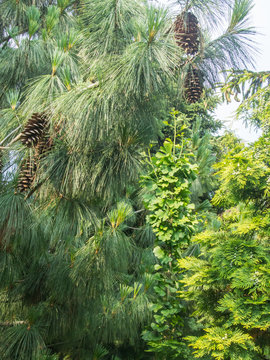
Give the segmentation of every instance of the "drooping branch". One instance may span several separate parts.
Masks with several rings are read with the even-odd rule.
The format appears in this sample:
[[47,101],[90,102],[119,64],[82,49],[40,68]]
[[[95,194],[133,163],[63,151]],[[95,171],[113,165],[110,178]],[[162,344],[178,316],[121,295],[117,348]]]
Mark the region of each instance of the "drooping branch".
[[[19,133],[10,143],[5,146],[1,146],[0,145],[0,149],[9,149],[11,145],[12,145],[19,140],[20,140],[20,139],[22,135],[22,133]],[[12,135],[11,132],[7,138]],[[3,141],[1,144],[2,145]]]

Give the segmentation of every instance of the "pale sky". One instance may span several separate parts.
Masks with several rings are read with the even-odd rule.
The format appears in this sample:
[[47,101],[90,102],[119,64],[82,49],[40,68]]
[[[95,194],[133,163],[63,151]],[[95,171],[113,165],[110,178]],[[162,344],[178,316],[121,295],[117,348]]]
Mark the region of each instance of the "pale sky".
[[[258,47],[261,53],[258,53],[256,57],[256,62],[255,71],[259,71],[270,70],[270,24],[269,20],[270,8],[270,0],[254,0],[255,5],[253,11],[251,19],[251,25],[255,26],[258,33],[254,38],[258,44]],[[254,129],[247,129],[241,122],[236,120],[234,114],[236,109],[239,104],[235,102],[228,105],[224,104],[219,107],[216,113],[218,118],[224,121],[227,128],[233,130],[237,136],[241,138],[246,142],[251,142],[255,140],[260,136],[260,132],[255,133]]]

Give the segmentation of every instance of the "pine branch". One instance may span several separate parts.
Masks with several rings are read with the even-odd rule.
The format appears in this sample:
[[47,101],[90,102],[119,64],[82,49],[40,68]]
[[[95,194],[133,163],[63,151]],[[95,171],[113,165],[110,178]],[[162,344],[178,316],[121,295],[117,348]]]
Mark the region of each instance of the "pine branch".
[[15,321],[13,322],[4,322],[0,323],[0,327],[8,327],[20,325],[27,324],[27,322],[25,321]]
[[92,88],[100,86],[99,85],[99,81],[96,82],[91,84],[85,87],[85,89],[89,89]]
[[18,130],[21,128],[21,125],[19,126],[7,135],[2,141],[1,143],[0,141],[0,148],[7,148],[5,147],[1,147],[8,138],[12,135]]
[[[4,44],[5,45],[4,43],[8,43],[13,37],[15,35],[9,35],[5,37],[1,40],[0,45]],[[20,36],[26,34],[28,31],[28,29],[23,29],[15,36]]]
[[11,145],[12,145],[19,140],[20,140],[20,139],[22,135],[22,133],[21,133],[17,135],[8,145],[4,147],[0,146],[0,149],[9,149]]

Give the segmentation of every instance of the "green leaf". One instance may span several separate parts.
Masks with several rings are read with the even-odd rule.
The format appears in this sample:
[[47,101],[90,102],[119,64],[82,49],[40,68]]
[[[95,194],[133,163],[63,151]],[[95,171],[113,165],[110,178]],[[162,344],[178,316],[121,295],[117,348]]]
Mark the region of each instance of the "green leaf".
[[158,259],[162,259],[165,255],[164,251],[158,246],[156,246],[153,251],[155,255]]

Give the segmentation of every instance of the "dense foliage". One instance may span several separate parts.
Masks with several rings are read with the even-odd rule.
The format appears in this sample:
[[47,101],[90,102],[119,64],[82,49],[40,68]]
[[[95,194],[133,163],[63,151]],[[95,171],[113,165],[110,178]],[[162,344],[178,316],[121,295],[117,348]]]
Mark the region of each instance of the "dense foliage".
[[[0,332],[0,357],[5,360],[174,359],[268,359],[269,261],[268,247],[269,231],[269,99],[268,73],[260,74],[240,70],[253,63],[252,35],[256,33],[248,23],[252,0],[218,0],[178,1],[177,6],[163,8],[143,0],[0,0]],[[220,98],[214,94],[214,85],[228,76],[223,91],[228,101],[233,93],[244,93],[238,115],[263,130],[262,138],[252,146],[245,146],[231,134],[215,135],[221,124],[213,115]],[[251,84],[252,92],[246,93],[241,84]]]
[[148,341],[151,349],[165,358],[177,357],[190,358],[190,354],[185,343],[181,343],[183,332],[188,330],[183,328],[184,307],[177,297],[178,285],[178,272],[177,259],[188,247],[191,237],[195,230],[196,220],[192,211],[195,206],[190,203],[190,187],[196,176],[195,171],[197,166],[191,164],[187,155],[183,154],[183,144],[177,146],[167,140],[162,148],[151,158],[152,172],[142,178],[143,184],[147,192],[143,198],[150,213],[146,219],[156,235],[155,244],[153,251],[158,261],[154,268],[155,290],[152,308],[154,313],[154,320],[151,326],[151,330],[144,331],[143,338]]
[[[222,209],[221,215],[209,223],[207,230],[194,237],[193,241],[200,245],[200,256],[184,258],[179,261],[184,276],[181,282],[184,286],[181,296],[191,301],[196,315],[204,325],[206,333],[198,337],[190,336],[186,338],[195,350],[194,355],[199,358],[209,355],[215,359],[269,359],[269,305],[269,238],[270,220],[269,216],[270,196],[269,179],[270,171],[269,162],[270,158],[269,145],[269,123],[268,88],[261,79],[261,74],[243,72],[242,76],[238,73],[237,81],[238,85],[252,79],[252,83],[260,86],[253,88],[253,95],[244,95],[244,100],[239,109],[239,115],[243,116],[249,110],[249,122],[257,117],[256,125],[261,127],[262,135],[258,141],[248,146],[236,142],[232,149],[225,154],[220,162],[215,165],[221,183],[213,198],[212,203]],[[228,82],[224,90],[235,88],[237,79],[233,76],[233,81]]]

